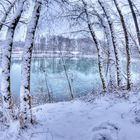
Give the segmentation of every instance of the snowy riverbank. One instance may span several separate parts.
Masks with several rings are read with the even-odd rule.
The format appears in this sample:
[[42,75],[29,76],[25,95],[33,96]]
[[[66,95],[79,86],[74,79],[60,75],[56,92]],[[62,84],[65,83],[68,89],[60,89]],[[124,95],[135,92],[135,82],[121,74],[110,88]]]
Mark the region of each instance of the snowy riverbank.
[[98,97],[92,96],[86,96],[84,100],[79,99],[69,102],[62,102],[50,104],[46,104],[35,108],[33,110],[34,115],[36,115],[36,119],[39,124],[26,130],[21,132],[19,137],[18,134],[18,123],[14,123],[11,128],[5,130],[0,132],[0,140],[5,140],[9,138],[12,140],[17,140],[15,139],[22,140],[140,140],[140,94],[133,93],[129,94],[128,92],[124,94],[118,94],[102,96],[103,95],[98,95]]

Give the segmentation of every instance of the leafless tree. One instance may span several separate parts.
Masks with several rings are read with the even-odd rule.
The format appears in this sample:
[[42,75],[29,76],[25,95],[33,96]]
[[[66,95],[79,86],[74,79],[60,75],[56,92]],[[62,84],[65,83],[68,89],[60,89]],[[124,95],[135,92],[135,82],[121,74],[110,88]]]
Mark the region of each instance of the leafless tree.
[[120,8],[118,4],[117,0],[113,0],[117,10],[119,14],[120,19],[124,34],[125,40],[125,44],[126,54],[127,60],[126,58],[127,63],[126,66],[127,80],[126,78],[127,82],[127,90],[130,90],[131,86],[131,79],[130,70],[131,72],[130,67],[131,62],[130,57],[130,50],[129,46],[130,48],[129,41],[129,35],[127,29],[126,23],[125,22],[124,17]]
[[7,17],[10,13],[12,9],[15,5],[15,4],[17,1],[18,0],[14,0],[14,2],[9,4],[11,5],[7,8],[9,9],[5,9],[5,8],[3,4],[4,3],[0,3],[3,7],[5,10],[4,11],[3,17],[2,18],[0,22],[0,31],[2,29],[3,25],[4,24],[5,24]]
[[14,116],[13,111],[13,104],[11,92],[11,81],[10,77],[11,63],[11,58],[13,43],[13,41],[15,30],[18,24],[21,17],[22,11],[23,13],[23,9],[24,1],[26,0],[22,0],[21,3],[18,4],[18,8],[17,8],[15,13],[12,19],[8,25],[8,28],[6,38],[6,42],[4,46],[3,45],[2,54],[2,74],[1,89],[3,100],[3,105],[5,109],[6,112],[11,119],[13,119]]
[[138,21],[137,16],[134,9],[133,4],[131,0],[128,0],[129,5],[133,18],[133,19],[135,26],[137,37],[139,45],[140,47],[140,31]]
[[31,19],[28,25],[26,37],[25,42],[24,51],[23,53],[22,68],[21,87],[20,90],[20,124],[21,128],[23,128],[27,127],[28,123],[33,123],[32,112],[31,103],[30,86],[30,72],[31,66],[32,50],[33,50],[35,34],[39,19],[40,15],[41,8],[42,2],[39,0],[38,0],[35,2],[35,6],[32,15]]
[[116,66],[117,80],[117,86],[119,87],[121,83],[120,68],[120,62],[118,54],[118,45],[116,39],[115,31],[112,19],[111,20],[110,13],[108,11],[108,7],[104,5],[106,4],[100,0],[98,0],[98,2],[100,5],[105,15],[109,26],[112,39],[113,46],[114,48],[114,52],[115,56]]

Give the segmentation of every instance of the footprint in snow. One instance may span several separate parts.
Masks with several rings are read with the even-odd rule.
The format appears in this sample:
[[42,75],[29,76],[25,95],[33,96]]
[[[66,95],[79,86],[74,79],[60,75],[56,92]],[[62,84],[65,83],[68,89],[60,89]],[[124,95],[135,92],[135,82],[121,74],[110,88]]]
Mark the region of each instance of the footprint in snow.
[[92,139],[90,140],[118,140],[118,133],[119,129],[115,124],[108,122],[104,122],[106,123],[103,123],[98,126],[93,128],[92,131],[93,135],[92,133]]
[[131,122],[138,124],[140,123],[140,108],[136,108],[134,111],[134,117],[135,115],[134,119],[135,120]]

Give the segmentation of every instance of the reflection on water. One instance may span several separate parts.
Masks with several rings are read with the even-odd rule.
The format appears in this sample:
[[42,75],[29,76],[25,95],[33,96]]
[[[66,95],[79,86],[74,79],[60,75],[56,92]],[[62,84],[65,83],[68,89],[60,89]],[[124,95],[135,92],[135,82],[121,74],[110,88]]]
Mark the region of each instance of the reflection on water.
[[[47,87],[48,85],[48,88],[51,93],[51,95],[55,101],[61,101],[70,99],[70,95],[69,90],[67,79],[65,75],[64,69],[63,67],[61,58],[56,58],[52,57],[52,58],[45,57],[43,58],[33,58],[32,62],[31,77],[31,93],[34,95],[40,94],[48,96],[47,95],[47,91],[48,93]],[[97,90],[100,91],[101,89],[101,84],[98,72],[97,60],[94,58],[75,58],[65,57],[64,59],[67,70],[73,89],[74,95],[75,97],[87,94],[93,90]],[[13,60],[12,63],[11,75],[12,79],[12,92],[13,94],[18,96],[19,94],[20,88],[21,68],[21,60]],[[138,72],[140,68],[137,67],[137,62],[133,62],[132,71],[133,69],[132,79],[133,83],[137,81],[138,81],[139,77],[140,77],[139,72]]]
[[[31,93],[33,94],[37,94],[41,93],[43,94],[47,94],[47,87],[46,82],[47,82],[49,90],[52,94],[54,100],[68,100],[70,96],[67,79],[66,78],[61,58],[49,58],[45,57],[47,58],[33,58],[32,62],[31,77]],[[100,89],[100,81],[98,73],[98,69],[96,61],[92,58],[74,58],[66,57],[64,59],[68,74],[73,88],[74,96],[76,97],[91,91],[93,89]],[[21,60],[13,60],[12,63],[11,75],[12,79],[12,90],[13,94],[19,95],[20,88],[21,68]]]

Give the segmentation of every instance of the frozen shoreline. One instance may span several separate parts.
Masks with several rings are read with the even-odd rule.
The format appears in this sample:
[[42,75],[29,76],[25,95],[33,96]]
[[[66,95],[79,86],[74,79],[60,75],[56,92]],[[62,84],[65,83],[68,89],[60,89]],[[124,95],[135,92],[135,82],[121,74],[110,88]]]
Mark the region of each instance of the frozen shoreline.
[[[69,54],[65,52],[64,51],[63,57],[72,57],[73,59],[82,58],[90,58],[97,59],[97,55],[96,54],[90,55],[92,54],[82,54],[74,52],[69,53]],[[33,53],[32,57],[35,58],[41,58],[48,57],[52,58],[52,57],[56,58],[60,58],[61,56],[61,55],[59,52],[55,53],[54,53],[51,51],[47,52],[42,52],[38,53],[34,52]],[[22,51],[18,52],[17,54],[17,52],[13,53],[12,54],[13,59],[20,60],[22,59]],[[139,63],[139,58],[131,58],[132,63],[133,62],[137,62],[138,61]],[[126,58],[125,57],[121,57],[120,60],[122,61],[126,61]],[[2,55],[0,51],[0,56]]]

